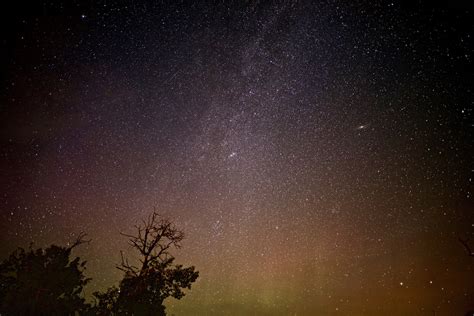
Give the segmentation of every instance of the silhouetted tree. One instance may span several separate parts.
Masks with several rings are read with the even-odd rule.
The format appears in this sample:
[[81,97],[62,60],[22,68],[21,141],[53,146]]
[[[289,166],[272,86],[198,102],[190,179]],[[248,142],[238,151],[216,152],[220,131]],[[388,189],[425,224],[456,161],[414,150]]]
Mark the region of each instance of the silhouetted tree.
[[135,226],[137,230],[135,235],[121,234],[129,238],[129,242],[133,249],[139,253],[139,267],[131,265],[121,252],[121,263],[116,267],[124,272],[124,277],[117,288],[111,288],[105,293],[95,293],[97,313],[101,314],[112,313],[122,315],[166,315],[163,301],[169,297],[180,299],[185,295],[184,289],[190,289],[192,284],[198,277],[198,273],[193,266],[185,268],[181,265],[174,265],[174,258],[169,251],[173,248],[179,249],[184,236],[183,232],[179,230],[168,220],[161,217],[154,211],[146,221],[142,221],[141,225]]
[[19,248],[11,254],[9,258],[0,263],[0,315],[73,315],[84,312],[88,307],[81,295],[83,288],[89,281],[83,274],[86,262],[77,257],[70,262],[71,251],[80,244],[86,242],[84,234],[80,234],[76,241],[70,247],[62,247],[54,245],[44,249],[33,250],[31,246],[28,251]]

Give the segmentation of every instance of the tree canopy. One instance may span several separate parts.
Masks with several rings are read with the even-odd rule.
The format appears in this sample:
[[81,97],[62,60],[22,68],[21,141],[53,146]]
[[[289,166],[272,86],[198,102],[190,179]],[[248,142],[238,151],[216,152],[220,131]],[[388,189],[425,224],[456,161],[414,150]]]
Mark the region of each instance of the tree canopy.
[[88,307],[82,295],[83,288],[90,280],[84,276],[86,261],[81,261],[79,257],[70,260],[71,251],[77,246],[85,242],[85,235],[81,234],[76,241],[70,247],[64,247],[53,245],[45,249],[40,248],[35,250],[30,246],[29,250],[19,248],[11,254],[9,258],[0,263],[0,314],[5,315],[72,315],[85,312]]

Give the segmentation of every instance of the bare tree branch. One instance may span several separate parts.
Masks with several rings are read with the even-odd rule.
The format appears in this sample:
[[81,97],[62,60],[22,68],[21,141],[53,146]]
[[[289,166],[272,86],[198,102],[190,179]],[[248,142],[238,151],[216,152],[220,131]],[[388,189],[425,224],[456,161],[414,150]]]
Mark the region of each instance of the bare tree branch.
[[86,243],[90,243],[91,239],[86,239],[84,238],[88,235],[86,233],[82,232],[80,232],[75,241],[74,241],[72,245],[67,248],[69,250],[71,250],[76,247],[82,244]]
[[124,251],[120,251],[121,257],[121,264],[115,267],[118,269],[126,273],[129,273],[136,276],[137,274],[138,268],[134,266],[129,264],[128,259],[125,258],[123,252]]
[[136,235],[132,235],[123,233],[120,234],[130,239],[128,241],[131,247],[137,250],[142,257],[138,259],[141,264],[141,269],[130,265],[123,257],[123,252],[122,255],[122,262],[117,268],[123,271],[132,273],[139,275],[148,269],[150,264],[153,262],[164,262],[170,260],[172,257],[169,252],[173,246],[178,249],[181,247],[181,242],[184,238],[184,233],[179,230],[167,219],[162,218],[156,211],[156,210],[148,216],[147,220],[142,220],[140,224],[135,226],[136,230]]
[[458,238],[459,242],[463,245],[469,256],[474,257],[474,252],[471,248],[469,244],[470,239],[466,239]]

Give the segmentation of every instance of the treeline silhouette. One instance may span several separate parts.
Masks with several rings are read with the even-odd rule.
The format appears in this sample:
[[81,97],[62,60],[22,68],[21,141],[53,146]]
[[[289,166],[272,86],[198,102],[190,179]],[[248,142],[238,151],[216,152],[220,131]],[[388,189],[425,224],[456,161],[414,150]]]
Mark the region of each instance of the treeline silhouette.
[[71,261],[71,253],[74,248],[90,241],[85,239],[86,235],[81,233],[72,245],[65,247],[52,245],[45,249],[33,249],[31,245],[29,250],[19,248],[0,264],[0,315],[166,315],[164,301],[169,296],[180,300],[185,294],[184,289],[191,289],[191,284],[197,280],[199,274],[193,266],[185,268],[174,263],[175,258],[168,252],[173,248],[180,248],[184,235],[172,222],[162,217],[155,211],[137,227],[134,235],[123,234],[128,240],[133,249],[139,253],[139,266],[131,265],[121,252],[121,263],[116,267],[125,273],[117,286],[112,286],[104,292],[93,292],[93,303],[87,303],[83,296],[83,288],[92,279],[85,277],[86,262],[77,257]]

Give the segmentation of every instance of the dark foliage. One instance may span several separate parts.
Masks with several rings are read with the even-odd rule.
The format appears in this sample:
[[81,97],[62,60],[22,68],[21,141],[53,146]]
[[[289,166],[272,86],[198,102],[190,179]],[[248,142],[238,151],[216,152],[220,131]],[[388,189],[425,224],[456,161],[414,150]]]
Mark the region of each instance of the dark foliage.
[[83,288],[89,281],[83,274],[86,262],[82,261],[77,257],[70,262],[70,257],[72,249],[85,242],[82,233],[73,245],[69,247],[62,247],[53,245],[45,249],[27,250],[19,248],[11,254],[9,258],[0,263],[0,315],[73,315],[84,312],[88,307],[81,295]]
[[117,314],[117,301],[119,294],[119,289],[113,286],[108,289],[105,293],[98,292],[94,292],[93,295],[96,301],[95,305],[90,309],[88,315],[98,315],[103,316]]

